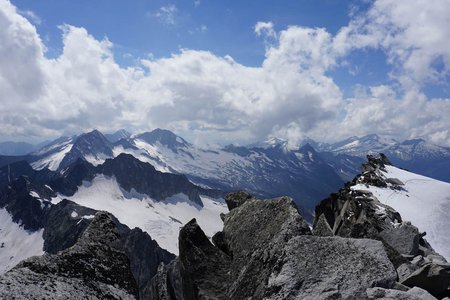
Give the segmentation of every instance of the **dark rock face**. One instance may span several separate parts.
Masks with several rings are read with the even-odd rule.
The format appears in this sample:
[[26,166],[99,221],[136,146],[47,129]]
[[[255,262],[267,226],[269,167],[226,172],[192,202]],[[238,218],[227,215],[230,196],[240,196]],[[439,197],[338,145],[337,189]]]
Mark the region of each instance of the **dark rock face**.
[[[47,255],[39,257],[34,257],[24,261],[2,277],[0,281],[0,297],[32,298],[38,295],[45,295],[45,299],[58,299],[58,292],[62,293],[67,298],[86,297],[84,298],[133,299],[138,297],[138,288],[129,267],[129,261],[120,243],[120,237],[111,214],[99,211],[82,236],[75,245],[55,255]],[[67,292],[78,290],[78,295],[67,295]],[[59,286],[70,286],[67,290],[59,291]]]
[[65,171],[59,176],[50,182],[48,183],[54,190],[59,192],[64,195],[69,196],[74,195],[78,188],[84,180],[89,181],[95,177],[96,173],[96,168],[81,158],[78,158],[74,163],[67,167]]
[[10,184],[21,176],[24,176],[30,180],[28,181],[37,182],[45,182],[54,176],[52,172],[46,169],[38,171],[34,170],[26,161],[23,160],[15,162],[6,165],[0,168],[0,189]]
[[58,170],[62,170],[73,163],[78,159],[88,156],[92,156],[93,158],[100,159],[104,157],[113,157],[112,147],[112,143],[108,141],[102,133],[97,130],[94,130],[90,132],[83,134],[76,138],[71,149],[65,156],[59,165]]
[[48,213],[47,221],[45,225],[43,234],[44,242],[44,251],[50,254],[55,254],[74,245],[78,240],[91,222],[91,216],[93,217],[98,211],[78,205],[68,200],[64,200],[59,203],[51,207]]
[[[26,230],[35,231],[43,227],[45,223],[47,211],[51,204],[46,198],[49,199],[50,195],[55,194],[51,190],[45,187],[36,185],[30,182],[28,178],[22,176],[6,187],[3,188],[0,194],[0,208],[4,208],[11,214],[13,221],[22,225]],[[39,194],[40,198],[37,198],[31,195],[32,192]]]
[[138,228],[135,228],[121,233],[123,246],[126,254],[130,261],[130,268],[138,285],[140,299],[152,299],[148,290],[150,287],[152,277],[157,274],[159,264],[166,265],[176,258],[174,257],[176,256],[159,247],[156,241],[152,240],[150,236],[145,232]]
[[163,200],[171,196],[182,193],[188,196],[190,200],[199,205],[204,206],[199,196],[199,188],[193,184],[183,175],[158,172],[152,165],[140,161],[128,154],[121,154],[114,159],[107,159],[103,165],[98,166],[98,171],[108,176],[115,176],[118,182],[125,190],[129,191],[133,188],[140,193],[146,194],[157,200]]
[[[241,194],[246,201],[235,207],[225,217],[223,232],[216,234],[213,239],[218,248],[211,244],[194,219],[184,226],[179,236],[180,256],[166,267],[160,267],[156,276],[152,279],[151,292],[151,299],[367,299],[365,292],[368,287],[377,286],[390,288],[395,284],[396,274],[393,266],[387,257],[381,242],[367,239],[348,239],[336,237],[322,237],[312,236],[309,228],[299,213],[292,199],[285,197],[268,200],[247,199],[247,195]],[[239,194],[228,196],[239,199]]]

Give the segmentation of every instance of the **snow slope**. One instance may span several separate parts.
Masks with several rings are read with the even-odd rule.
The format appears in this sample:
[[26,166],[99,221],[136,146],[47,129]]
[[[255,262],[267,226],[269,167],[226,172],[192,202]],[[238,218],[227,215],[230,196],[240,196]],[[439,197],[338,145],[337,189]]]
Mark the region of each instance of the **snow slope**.
[[401,214],[403,221],[411,221],[421,232],[425,231],[427,240],[436,251],[445,257],[450,261],[450,184],[406,171],[392,166],[386,166],[386,172],[382,172],[385,178],[396,178],[402,181],[404,185],[402,190],[394,190],[388,187],[384,188],[359,184],[351,188],[355,190],[369,190],[381,202],[390,206],[396,210]]
[[73,144],[69,142],[65,143],[67,144],[57,145],[61,148],[57,150],[57,151],[50,154],[51,155],[46,156],[41,159],[36,161],[31,164],[34,169],[39,170],[44,169],[42,168],[47,168],[53,171],[57,170],[62,161],[66,155],[67,154],[69,153],[72,148]]
[[102,175],[98,175],[90,182],[83,182],[83,184],[73,196],[69,197],[65,197],[60,195],[51,202],[56,203],[64,197],[75,202],[80,205],[99,210],[107,211],[116,216],[121,223],[125,224],[131,228],[138,227],[145,231],[154,239],[158,242],[159,246],[175,254],[178,254],[178,237],[179,231],[182,226],[195,217],[207,236],[212,237],[215,232],[222,230],[223,223],[220,217],[220,213],[226,213],[228,210],[225,203],[206,197],[202,197],[203,208],[190,201],[183,193],[169,198],[164,201],[156,201],[145,195],[134,192],[129,193],[121,188],[114,177],[109,177]]
[[18,263],[23,260],[32,256],[41,255],[44,253],[43,249],[44,241],[42,235],[43,233],[43,229],[30,233],[18,224],[13,221],[9,213],[4,209],[0,209],[0,274],[2,274],[14,267]]

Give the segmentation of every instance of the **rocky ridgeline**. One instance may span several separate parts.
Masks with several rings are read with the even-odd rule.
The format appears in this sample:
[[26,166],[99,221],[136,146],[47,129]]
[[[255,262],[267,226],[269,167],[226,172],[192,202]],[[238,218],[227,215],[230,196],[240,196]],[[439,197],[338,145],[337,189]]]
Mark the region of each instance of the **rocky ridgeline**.
[[316,230],[314,234],[299,213],[292,199],[285,197],[262,201],[258,200],[246,193],[242,192],[228,195],[226,199],[230,212],[224,216],[224,224],[223,231],[217,233],[210,242],[194,219],[182,228],[179,238],[179,257],[166,266],[161,265],[156,276],[152,280],[150,299],[310,299],[436,299],[430,293],[418,287],[412,289],[398,283],[398,275],[383,242],[372,238],[353,238],[334,235],[330,225],[322,231],[329,236],[323,236]]
[[[392,163],[381,153],[379,157],[369,155],[367,163],[363,164],[361,174],[357,176],[340,190],[323,201],[316,207],[313,234],[319,236],[338,236],[348,238],[369,239],[381,241],[390,260],[397,272],[397,277],[395,287],[406,291],[414,287],[422,288],[438,298],[450,297],[450,264],[440,255],[436,253],[424,237],[426,233],[421,233],[418,228],[414,226],[409,222],[403,222],[399,213],[389,206],[382,204],[370,191],[353,190],[352,185],[361,184],[396,189],[402,189],[403,183],[396,178],[386,178],[381,171],[386,171],[385,166]],[[371,298],[394,299],[404,299],[397,296],[398,292],[377,290],[370,293]],[[422,295],[416,299],[428,299]]]
[[134,299],[138,297],[138,288],[130,268],[130,264],[127,256],[120,241],[120,235],[110,214],[99,211],[77,242],[73,246],[54,255],[49,254],[42,256],[30,258],[22,262],[3,276],[0,281],[0,298],[5,299],[32,299],[38,297],[42,299]]
[[24,261],[8,272],[0,277],[0,299],[33,299],[41,296],[45,299],[136,299],[138,294],[141,299],[148,299],[145,295],[151,279],[157,272],[158,267],[161,263],[166,264],[173,260],[175,256],[163,249],[145,232],[138,228],[131,229],[119,222],[113,215],[81,206],[69,200],[63,200],[57,204],[49,206],[41,220],[44,240],[44,250],[47,254],[40,257],[34,257]]

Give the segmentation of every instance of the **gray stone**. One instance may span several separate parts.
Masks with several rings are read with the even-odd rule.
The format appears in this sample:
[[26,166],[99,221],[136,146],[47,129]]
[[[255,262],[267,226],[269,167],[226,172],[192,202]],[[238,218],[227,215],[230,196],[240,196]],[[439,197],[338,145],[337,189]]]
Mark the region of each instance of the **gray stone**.
[[438,300],[426,291],[420,288],[415,287],[407,291],[403,291],[386,289],[377,287],[367,289],[367,295],[370,300],[376,299],[381,300]]
[[402,181],[397,178],[387,178],[386,181],[388,183],[399,186],[403,186],[405,184]]
[[322,214],[318,219],[318,220],[313,229],[313,234],[317,236],[333,236],[333,231],[326,219],[324,214]]
[[436,297],[441,298],[450,296],[450,266],[443,266],[435,264],[429,263],[414,272],[405,279],[400,282],[407,286],[412,287],[416,286],[422,288],[426,290]]
[[421,236],[418,230],[415,226],[402,223],[399,227],[387,229],[383,230],[380,234],[381,238],[401,254],[413,255],[417,255],[419,250],[419,243]]
[[269,278],[265,299],[362,299],[366,298],[366,289],[373,286],[393,287],[397,276],[394,269],[387,256],[382,243],[378,241],[366,239],[351,239],[336,237],[297,236],[291,239],[286,246],[282,257],[278,260],[276,269]]

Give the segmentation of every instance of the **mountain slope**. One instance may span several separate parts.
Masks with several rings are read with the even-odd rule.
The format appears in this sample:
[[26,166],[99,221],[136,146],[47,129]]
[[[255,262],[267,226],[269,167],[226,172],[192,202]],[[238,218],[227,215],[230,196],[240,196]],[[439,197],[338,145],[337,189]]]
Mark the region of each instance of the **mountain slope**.
[[394,189],[390,186],[383,187],[358,183],[351,188],[356,191],[369,191],[382,203],[390,206],[399,212],[404,220],[410,221],[421,230],[426,232],[426,238],[437,252],[443,255],[450,261],[450,237],[448,234],[450,231],[450,221],[447,214],[450,210],[450,184],[403,170],[387,164],[385,168],[380,174],[380,179],[386,181],[392,181],[397,178],[402,183],[398,189]]
[[130,141],[134,146],[146,152],[127,151],[141,160],[150,162],[159,170],[181,173],[187,175],[190,180],[198,184],[227,191],[244,189],[263,197],[272,197],[281,194],[293,197],[300,207],[307,208],[303,210],[307,215],[312,210],[317,202],[341,186],[343,182],[336,174],[308,144],[294,151],[288,149],[284,143],[280,143],[276,140],[262,145],[254,145],[249,148],[244,147],[228,146],[222,149],[201,149],[190,144],[181,138],[168,131],[160,130],[154,132],[136,136]]

